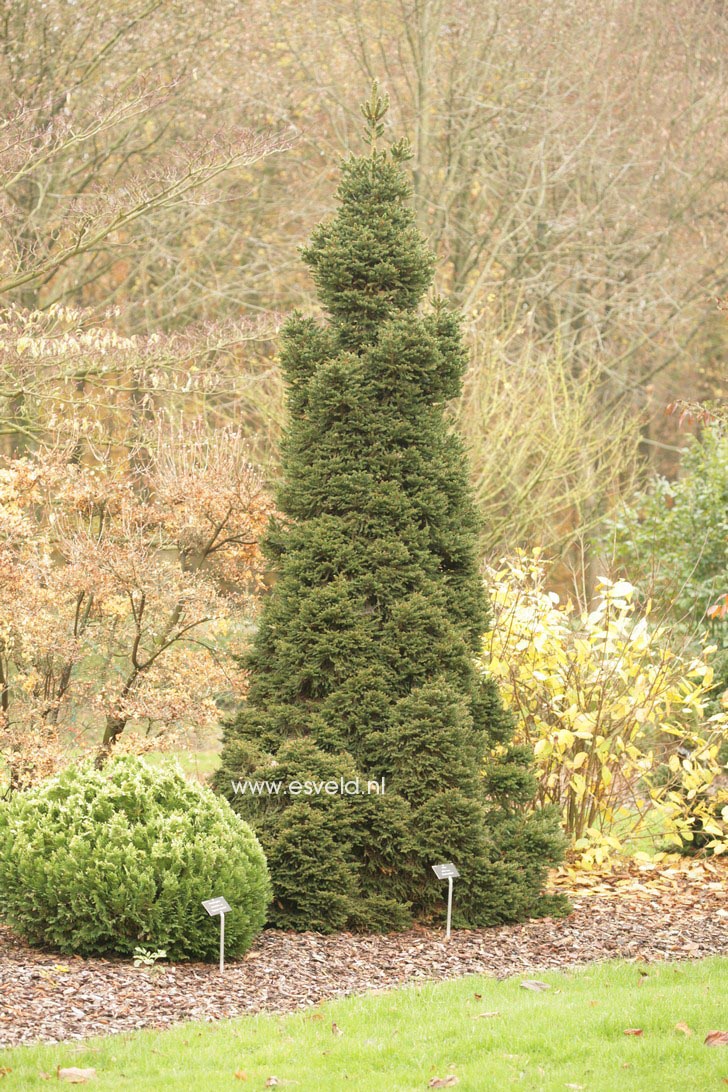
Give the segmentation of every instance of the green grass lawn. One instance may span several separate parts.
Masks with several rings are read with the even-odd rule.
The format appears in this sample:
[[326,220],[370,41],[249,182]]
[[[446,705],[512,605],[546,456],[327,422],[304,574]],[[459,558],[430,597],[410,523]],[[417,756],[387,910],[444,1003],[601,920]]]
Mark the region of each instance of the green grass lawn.
[[171,759],[176,759],[179,763],[182,770],[188,779],[206,783],[220,765],[220,748],[210,747],[206,749],[192,750],[179,750],[168,752],[150,752],[144,755],[145,760],[153,765],[159,765]]
[[[532,992],[521,987],[522,976],[501,982],[480,977],[349,998],[288,1016],[253,1016],[211,1025],[187,1023],[167,1032],[144,1032],[59,1046],[18,1048],[0,1053],[0,1066],[12,1068],[2,1081],[2,1090],[44,1088],[58,1066],[94,1067],[98,1073],[89,1088],[205,1092],[227,1089],[261,1090],[275,1076],[278,1087],[311,1092],[393,1092],[425,1089],[432,1077],[457,1077],[457,1088],[477,1092],[507,1088],[558,1090],[575,1087],[602,1092],[704,1092],[725,1087],[728,1080],[728,1047],[707,1047],[702,1043],[709,1030],[728,1030],[728,959],[715,958],[691,963],[654,965],[614,963],[536,976],[552,986],[547,992]],[[625,1036],[627,1028],[642,1028],[642,1036]],[[692,1036],[675,1029],[678,1023],[691,1028]]]

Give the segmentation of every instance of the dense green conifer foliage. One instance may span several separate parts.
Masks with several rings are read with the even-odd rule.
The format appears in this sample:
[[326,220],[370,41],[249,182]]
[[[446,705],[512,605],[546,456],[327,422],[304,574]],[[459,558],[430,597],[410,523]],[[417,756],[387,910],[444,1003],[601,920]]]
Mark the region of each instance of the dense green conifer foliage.
[[119,755],[98,769],[88,761],[73,766],[0,804],[0,916],[32,944],[45,945],[64,953],[132,955],[137,947],[163,950],[170,959],[218,959],[219,923],[210,919],[201,902],[223,889],[232,909],[226,920],[226,952],[233,957],[244,954],[264,923],[271,891],[264,855],[250,828],[210,789],[186,780],[179,766],[152,767],[138,757]]
[[[365,107],[370,151],[344,162],[336,216],[319,226],[304,253],[328,317],[324,323],[297,314],[285,325],[280,356],[288,387],[289,419],[283,454],[284,478],[277,501],[282,514],[267,535],[266,551],[278,579],[264,606],[249,664],[252,685],[241,713],[226,725],[223,762],[215,784],[255,829],[265,850],[274,884],[273,924],[300,929],[396,929],[439,913],[444,890],[431,871],[431,864],[452,859],[459,867],[455,923],[475,926],[515,920],[560,909],[559,902],[541,895],[545,871],[560,856],[561,840],[554,816],[529,809],[535,786],[528,753],[512,745],[512,723],[491,681],[477,673],[474,662],[488,615],[476,554],[477,523],[464,450],[445,419],[445,403],[457,396],[466,360],[458,319],[441,301],[422,307],[433,273],[433,259],[414,223],[404,143],[380,151],[385,104],[375,93]],[[341,782],[384,780],[384,794],[285,793],[288,782]],[[235,793],[233,780],[282,781],[281,793]]]

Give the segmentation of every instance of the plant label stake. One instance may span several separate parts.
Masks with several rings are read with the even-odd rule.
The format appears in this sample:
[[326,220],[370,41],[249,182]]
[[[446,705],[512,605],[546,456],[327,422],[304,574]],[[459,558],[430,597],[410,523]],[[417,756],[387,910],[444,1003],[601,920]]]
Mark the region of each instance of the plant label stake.
[[224,971],[224,949],[225,927],[225,915],[231,908],[224,897],[217,897],[202,902],[203,907],[211,917],[218,915],[220,916],[220,955],[219,964],[221,975]]
[[446,939],[450,939],[451,931],[452,906],[453,888],[453,878],[459,878],[460,875],[455,865],[451,862],[431,866],[439,880],[448,879],[448,897],[447,908]]

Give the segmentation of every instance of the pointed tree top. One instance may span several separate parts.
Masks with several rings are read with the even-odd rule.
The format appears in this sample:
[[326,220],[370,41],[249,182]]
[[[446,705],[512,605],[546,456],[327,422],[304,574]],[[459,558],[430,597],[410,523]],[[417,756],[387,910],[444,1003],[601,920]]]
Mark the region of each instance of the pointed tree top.
[[373,152],[376,147],[377,140],[381,138],[384,132],[382,121],[388,111],[390,102],[388,94],[380,95],[377,80],[372,82],[371,94],[368,100],[361,104],[361,111],[365,119],[365,136]]

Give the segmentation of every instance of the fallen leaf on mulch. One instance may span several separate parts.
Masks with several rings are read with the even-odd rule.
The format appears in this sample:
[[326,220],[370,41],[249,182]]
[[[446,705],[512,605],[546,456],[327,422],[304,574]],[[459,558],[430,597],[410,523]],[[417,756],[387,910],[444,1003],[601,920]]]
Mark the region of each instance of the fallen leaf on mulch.
[[597,870],[575,864],[567,864],[555,870],[550,881],[553,888],[570,892],[579,889],[620,898],[637,889],[647,892],[670,889],[680,885],[682,879],[687,878],[692,882],[708,886],[713,882],[722,880],[724,863],[716,859],[690,860],[676,854],[657,854],[648,859],[639,854],[627,859],[617,857]]
[[624,1035],[631,1036],[643,1036],[643,1029],[633,1028],[629,1028],[624,1030]]
[[550,989],[550,985],[544,982],[536,980],[523,980],[520,984],[521,988],[537,992],[541,992]]
[[689,1037],[693,1035],[693,1031],[686,1023],[681,1021],[675,1025],[675,1030],[680,1032]]
[[432,1077],[428,1083],[428,1087],[433,1088],[453,1087],[459,1083],[459,1078],[452,1074],[445,1077]]
[[704,1041],[704,1045],[711,1046],[724,1046],[728,1045],[728,1032],[716,1030],[713,1030],[708,1032]]
[[59,1066],[57,1070],[57,1077],[64,1082],[78,1084],[85,1083],[96,1077],[96,1072],[95,1068],[86,1068],[70,1067],[62,1068]]

